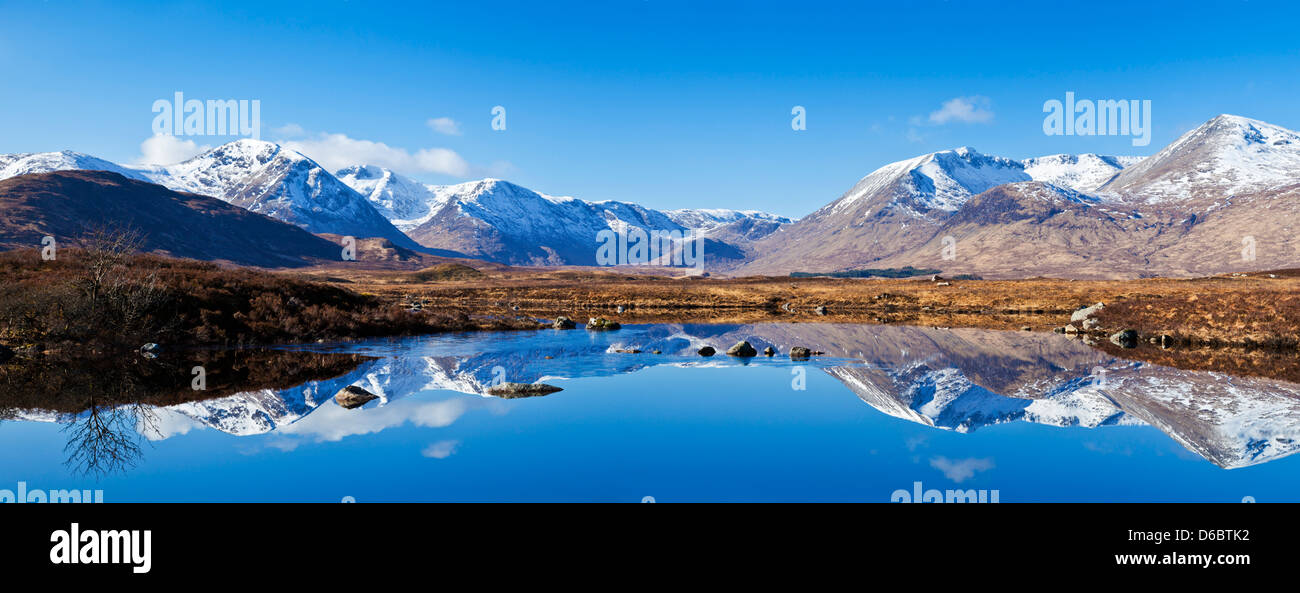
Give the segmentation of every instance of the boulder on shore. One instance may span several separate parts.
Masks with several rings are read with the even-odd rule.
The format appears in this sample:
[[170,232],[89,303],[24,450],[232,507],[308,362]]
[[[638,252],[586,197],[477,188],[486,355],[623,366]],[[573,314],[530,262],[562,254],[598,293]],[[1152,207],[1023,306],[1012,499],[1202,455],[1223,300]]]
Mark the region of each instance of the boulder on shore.
[[559,316],[553,321],[552,326],[553,329],[567,330],[576,328],[576,323],[571,319],[566,316]]
[[339,391],[334,397],[337,404],[346,409],[353,409],[361,406],[379,397],[374,394],[357,386],[347,386]]
[[1063,327],[1063,332],[1067,334],[1071,334],[1071,335],[1080,333],[1080,329],[1072,324]]
[[707,357],[712,356],[717,352],[713,347],[709,346],[705,346],[696,351],[699,355]]
[[621,325],[617,322],[606,319],[602,317],[597,318],[590,318],[586,326],[587,330],[599,331],[616,330],[620,329]]
[[731,356],[746,357],[753,357],[757,355],[757,350],[747,341],[742,340],[727,350],[726,354]]
[[814,312],[818,315],[824,316],[828,312],[826,307],[822,305],[817,305],[819,306],[814,307]]
[[506,382],[488,387],[487,394],[507,399],[531,397],[547,395],[555,392],[562,391],[562,388],[551,385],[540,383],[520,383]]
[[1109,336],[1111,342],[1124,348],[1136,348],[1138,341],[1138,334],[1137,330],[1127,329]]
[[1075,311],[1071,316],[1070,322],[1074,322],[1081,321],[1094,315],[1106,307],[1103,303],[1099,302],[1093,305],[1081,308]]

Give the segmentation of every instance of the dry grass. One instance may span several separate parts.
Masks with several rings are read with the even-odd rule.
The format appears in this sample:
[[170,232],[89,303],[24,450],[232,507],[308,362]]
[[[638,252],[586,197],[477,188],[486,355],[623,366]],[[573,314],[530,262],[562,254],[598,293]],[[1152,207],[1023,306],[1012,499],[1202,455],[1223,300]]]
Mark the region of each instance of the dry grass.
[[266,272],[248,268],[225,268],[209,263],[144,255],[127,255],[101,267],[84,251],[64,248],[56,261],[43,261],[34,250],[0,254],[0,340],[28,356],[43,353],[84,356],[136,348],[147,341],[171,345],[249,345],[485,329],[529,328],[537,325],[508,318],[473,316],[454,306],[413,312],[389,300],[291,274]]
[[[1167,333],[1188,344],[1296,349],[1300,331],[1300,278],[1285,274],[1193,279],[1150,279],[1115,281],[1077,281],[1050,279],[953,281],[945,287],[928,279],[800,279],[765,277],[730,279],[633,276],[600,271],[563,270],[549,271],[489,272],[478,278],[405,283],[386,273],[352,273],[347,279],[351,286],[393,301],[414,295],[425,298],[433,307],[456,306],[487,315],[527,314],[547,318],[564,315],[576,318],[601,315],[626,323],[663,321],[732,322],[776,321],[898,323],[934,326],[956,326],[1047,331],[1065,325],[1074,309],[1097,302],[1108,304],[1101,318],[1105,328],[1134,328],[1143,336]],[[826,316],[814,312],[818,305],[826,307]],[[613,313],[618,304],[627,308],[624,314]]]

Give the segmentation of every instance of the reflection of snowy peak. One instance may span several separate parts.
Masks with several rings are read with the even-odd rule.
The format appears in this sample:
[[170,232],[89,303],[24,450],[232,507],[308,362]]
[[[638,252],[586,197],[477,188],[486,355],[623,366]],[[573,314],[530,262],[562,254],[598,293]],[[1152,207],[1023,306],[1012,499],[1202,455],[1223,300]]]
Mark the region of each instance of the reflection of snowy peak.
[[[1121,359],[1056,334],[829,324],[765,324],[757,325],[671,325],[631,326],[617,332],[556,331],[429,340],[425,338],[362,343],[357,352],[379,357],[342,376],[287,389],[260,391],[160,408],[157,439],[179,434],[199,425],[238,435],[276,433],[331,439],[378,431],[407,422],[443,427],[471,408],[503,404],[493,397],[409,397],[424,392],[445,391],[482,396],[494,381],[555,383],[574,378],[615,376],[662,364],[695,369],[744,365],[806,366],[824,370],[870,406],[888,415],[922,425],[964,433],[997,423],[1024,422],[1063,427],[1102,427],[1148,424],[1164,432],[1191,451],[1224,468],[1243,467],[1284,457],[1300,450],[1300,385],[1273,380],[1180,370]],[[785,352],[797,344],[827,352],[804,362],[784,357],[742,360],[722,355],[702,359],[694,351],[705,344],[721,349],[744,339],[760,349],[770,344]],[[380,396],[380,400],[359,410],[345,410],[327,400],[346,385],[358,385]],[[21,410],[14,418],[31,421],[58,421],[52,414]],[[618,353],[622,349],[640,349],[642,354]]]
[[1246,467],[1294,454],[1300,449],[1300,385],[1259,378],[1240,378],[1214,373],[1197,373],[1199,380],[1188,380],[1187,374],[1155,366],[1130,375],[1112,373],[1108,378],[1111,385],[1105,392],[1134,414],[1165,432],[1188,449],[1224,468]]

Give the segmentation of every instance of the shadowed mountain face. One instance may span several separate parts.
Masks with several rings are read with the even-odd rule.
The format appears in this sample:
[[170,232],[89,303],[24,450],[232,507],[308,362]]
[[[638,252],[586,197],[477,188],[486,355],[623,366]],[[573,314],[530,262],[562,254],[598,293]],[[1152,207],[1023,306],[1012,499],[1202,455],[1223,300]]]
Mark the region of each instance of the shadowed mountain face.
[[175,191],[107,171],[61,171],[52,173],[32,174],[0,180],[0,249],[40,248],[44,236],[53,236],[60,246],[75,246],[99,225],[140,230],[145,251],[185,258],[222,261],[267,267],[289,267],[307,265],[319,260],[339,259],[338,246],[293,226],[213,198]]
[[[998,423],[1025,422],[1061,427],[1154,426],[1189,450],[1223,468],[1245,467],[1284,457],[1300,449],[1300,385],[1276,380],[1180,370],[1122,359],[1063,336],[986,330],[823,324],[764,324],[756,325],[635,325],[616,332],[551,331],[360,343],[343,350],[368,357],[365,362],[333,378],[290,387],[265,388],[176,404],[156,403],[162,427],[155,439],[200,425],[239,435],[279,432],[335,439],[411,422],[442,426],[469,408],[489,405],[488,387],[499,382],[555,382],[636,372],[654,366],[668,365],[685,369],[742,365],[815,368],[834,378],[861,401],[889,416],[939,429],[965,433]],[[759,350],[771,345],[783,355],[771,358],[700,357],[695,351],[706,344],[722,351],[743,339]],[[345,411],[327,399],[346,385],[357,385],[380,397],[361,409]],[[431,402],[409,396],[435,389],[480,396]],[[805,362],[784,355],[795,345],[826,352]],[[18,405],[16,419],[56,420]]]

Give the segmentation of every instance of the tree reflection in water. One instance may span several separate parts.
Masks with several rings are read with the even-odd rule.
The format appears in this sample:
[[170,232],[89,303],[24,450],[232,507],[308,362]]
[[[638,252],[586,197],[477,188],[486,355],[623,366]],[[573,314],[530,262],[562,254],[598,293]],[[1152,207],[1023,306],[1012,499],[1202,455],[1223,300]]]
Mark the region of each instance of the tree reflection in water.
[[[356,354],[317,353],[257,349],[253,350],[217,350],[168,353],[157,359],[89,359],[49,358],[0,366],[0,421],[33,413],[54,415],[64,426],[66,466],[72,474],[100,478],[128,471],[141,463],[150,436],[162,437],[156,408],[265,389],[285,389],[308,382],[342,376],[374,358]],[[203,365],[207,376],[207,390],[196,391],[191,388],[191,368]]]

